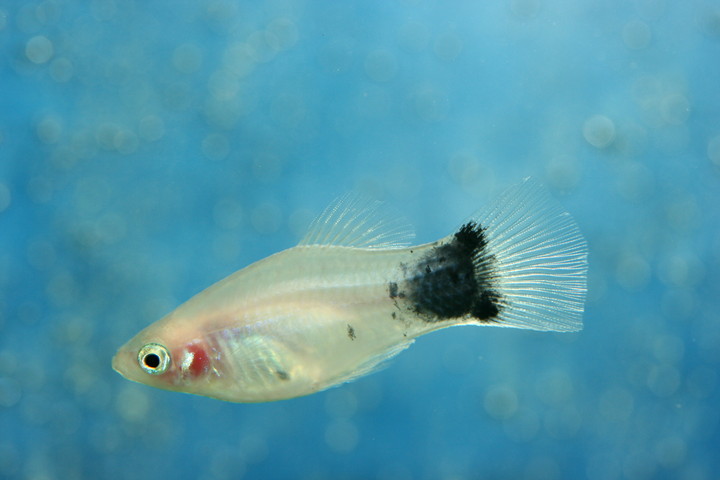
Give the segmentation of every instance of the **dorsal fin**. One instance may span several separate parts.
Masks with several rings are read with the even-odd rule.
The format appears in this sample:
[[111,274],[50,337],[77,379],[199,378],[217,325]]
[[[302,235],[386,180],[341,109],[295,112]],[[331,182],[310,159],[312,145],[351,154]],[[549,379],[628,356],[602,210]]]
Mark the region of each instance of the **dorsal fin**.
[[382,202],[364,196],[355,192],[351,192],[336,199],[325,209],[323,213],[312,222],[307,233],[298,245],[330,245],[360,248],[401,248],[409,245],[414,237],[414,231],[411,225],[402,217],[397,215]]

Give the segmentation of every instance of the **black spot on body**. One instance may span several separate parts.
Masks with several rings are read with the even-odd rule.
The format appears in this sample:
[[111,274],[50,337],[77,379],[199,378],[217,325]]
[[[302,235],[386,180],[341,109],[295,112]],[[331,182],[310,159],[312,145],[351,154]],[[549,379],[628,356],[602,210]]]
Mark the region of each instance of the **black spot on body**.
[[[462,226],[451,241],[432,248],[416,265],[407,280],[407,297],[412,303],[412,307],[425,321],[433,322],[462,317],[469,315],[479,320],[490,321],[500,312],[500,297],[489,285],[492,280],[490,272],[477,269],[478,259],[482,259],[487,245],[483,229],[473,221]],[[399,289],[396,283],[391,283],[391,298],[399,297]]]
[[347,334],[350,340],[355,340],[356,338],[356,336],[354,328],[349,324],[347,326]]
[[400,291],[397,283],[395,282],[389,282],[388,287],[389,297],[392,299],[401,298],[405,298],[405,292]]
[[289,374],[286,372],[282,370],[276,370],[275,373],[277,377],[281,380],[285,381],[289,380]]

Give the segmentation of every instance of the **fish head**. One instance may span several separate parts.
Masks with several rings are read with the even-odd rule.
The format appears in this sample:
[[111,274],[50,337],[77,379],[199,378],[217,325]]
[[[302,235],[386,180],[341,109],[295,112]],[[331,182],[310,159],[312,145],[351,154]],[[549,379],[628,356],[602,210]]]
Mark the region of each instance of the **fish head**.
[[171,314],[143,330],[121,347],[114,356],[112,362],[113,369],[129,380],[157,388],[188,393],[197,393],[198,389],[207,388],[207,384],[212,381],[213,374],[212,361],[203,341],[191,332],[177,326],[183,324]]

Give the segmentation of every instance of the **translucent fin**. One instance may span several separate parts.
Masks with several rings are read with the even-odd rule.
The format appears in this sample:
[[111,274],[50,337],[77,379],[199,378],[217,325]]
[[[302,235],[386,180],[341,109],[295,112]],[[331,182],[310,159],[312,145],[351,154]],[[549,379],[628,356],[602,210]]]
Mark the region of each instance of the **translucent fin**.
[[492,272],[491,284],[500,295],[501,310],[498,317],[490,324],[494,325],[548,331],[577,331],[582,329],[582,317],[586,295],[587,259],[587,244],[571,216],[535,181],[526,178],[523,183],[509,188],[485,209],[480,211],[474,218],[483,229],[487,242],[486,252],[478,255],[476,259],[476,267]]
[[364,362],[355,370],[346,374],[333,379],[329,383],[333,386],[338,386],[344,383],[353,381],[361,377],[378,371],[386,367],[391,359],[410,346],[415,340],[410,340],[394,346],[388,350],[372,357],[368,359]]
[[299,245],[328,245],[345,246],[359,248],[376,248],[380,249],[397,248],[408,246],[414,237],[414,231],[404,218],[389,210],[382,202],[366,198],[356,193],[349,193],[333,201],[318,218],[313,221],[305,237],[300,241]]

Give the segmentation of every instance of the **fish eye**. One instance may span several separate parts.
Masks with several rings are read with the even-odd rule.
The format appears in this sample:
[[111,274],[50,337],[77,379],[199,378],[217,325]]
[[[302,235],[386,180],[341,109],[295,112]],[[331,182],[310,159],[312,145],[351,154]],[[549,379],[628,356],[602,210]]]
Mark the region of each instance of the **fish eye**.
[[147,373],[153,375],[163,374],[169,368],[171,359],[170,354],[167,348],[160,344],[150,343],[141,348],[138,354],[138,362],[141,368]]

